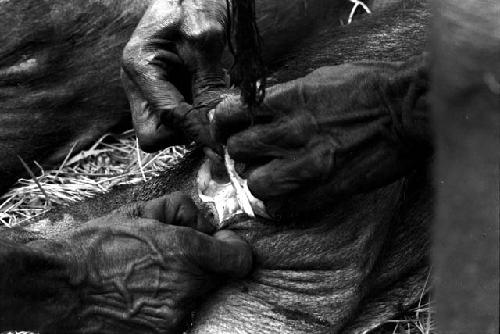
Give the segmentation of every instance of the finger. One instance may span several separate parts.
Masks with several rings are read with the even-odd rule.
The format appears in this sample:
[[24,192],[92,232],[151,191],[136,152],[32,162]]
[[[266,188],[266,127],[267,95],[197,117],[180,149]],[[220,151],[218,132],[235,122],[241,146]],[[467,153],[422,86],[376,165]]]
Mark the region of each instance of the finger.
[[190,259],[202,269],[213,273],[238,278],[244,277],[251,271],[252,265],[252,251],[250,245],[233,232],[228,230],[220,231],[216,233],[213,237],[187,230],[184,233],[185,240],[182,241],[186,248],[186,252]]
[[240,95],[232,95],[227,97],[219,103],[215,110],[213,122],[213,130],[216,140],[223,143],[226,142],[227,138],[233,134],[239,132],[253,124],[257,124],[268,123],[274,118],[275,114],[271,109],[264,105],[255,107],[253,111],[249,111],[247,106],[242,101]]
[[222,102],[217,108],[215,112],[215,129],[216,139],[224,143],[230,135],[238,132],[251,125],[256,124],[268,123],[277,118],[292,114],[298,109],[303,108],[307,105],[308,99],[307,89],[302,80],[295,80],[285,83],[276,85],[266,90],[266,96],[262,104],[254,108],[250,112],[243,102],[240,97],[231,97]]
[[311,136],[318,132],[318,126],[314,118],[310,114],[304,113],[299,115],[281,118],[279,121],[267,124],[254,126],[235,135],[229,138],[227,145],[228,153],[236,160],[242,162],[251,162],[257,159],[270,158],[281,158],[286,155],[292,150],[296,150],[304,146],[309,141]]
[[122,71],[121,73],[122,83],[130,104],[132,119],[135,130],[141,149],[147,152],[155,152],[165,147],[169,143],[171,143],[176,136],[176,132],[170,128],[167,128],[163,123],[161,119],[162,115],[161,112],[156,112],[152,109],[150,104],[142,95],[138,88],[126,73]]
[[225,165],[225,162],[222,156],[216,153],[210,149],[205,147],[204,152],[206,157],[209,161],[210,173],[211,178],[214,179],[219,180],[223,180],[227,179],[227,169]]
[[241,124],[247,124],[248,122],[247,115],[241,102],[240,96],[226,96],[215,108],[211,122],[211,127],[214,138],[219,142],[226,143],[227,137],[236,131],[244,129]]
[[221,143],[225,143],[227,139],[231,134],[239,132],[250,125],[251,121],[249,113],[246,106],[243,103],[240,95],[233,95],[227,97],[220,102],[215,109],[212,122],[213,126],[212,127],[215,139]]
[[152,219],[167,224],[190,227],[204,233],[212,234],[216,228],[208,222],[198,209],[192,199],[187,195],[181,192],[175,192],[168,195],[145,202],[138,202],[124,207],[125,212],[134,217],[141,218]]
[[161,124],[162,114],[171,112],[175,107],[184,102],[183,94],[179,90],[188,87],[183,63],[177,52],[175,37],[178,28],[176,24],[183,15],[178,5],[165,5],[165,1],[153,1],[143,16],[132,36],[123,51],[122,64],[122,69],[130,83],[125,82],[125,88],[128,94],[131,86],[139,93],[146,104],[132,109],[133,119],[141,147],[147,151],[154,151],[164,147],[182,142],[182,137],[177,134],[175,128],[170,124]]
[[262,200],[266,200],[280,196],[286,195],[298,189],[316,184],[326,180],[333,173],[335,164],[334,147],[331,143],[318,140],[316,143],[301,151],[282,159],[277,159],[273,160],[267,164],[258,168],[251,172],[248,178],[248,185],[249,189],[254,196]]
[[193,108],[186,115],[183,119],[183,123],[182,126],[186,134],[186,136],[195,141],[202,146],[206,148],[209,148],[221,155],[223,151],[221,145],[217,143],[214,139],[213,135],[210,130],[210,123],[208,117],[208,108],[202,107]]

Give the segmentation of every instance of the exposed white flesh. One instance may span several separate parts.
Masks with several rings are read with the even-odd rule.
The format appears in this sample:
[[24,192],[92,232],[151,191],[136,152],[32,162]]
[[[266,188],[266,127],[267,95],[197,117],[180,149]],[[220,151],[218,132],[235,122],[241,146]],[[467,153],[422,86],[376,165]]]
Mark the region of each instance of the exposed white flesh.
[[219,228],[223,227],[223,222],[237,214],[243,213],[253,217],[256,215],[269,218],[265,211],[264,204],[252,195],[248,188],[246,180],[241,178],[237,173],[234,166],[234,162],[225,151],[225,164],[229,177],[230,182],[217,181],[211,176],[210,160],[207,159],[198,172],[197,182],[198,188],[198,196],[202,202],[214,203],[217,214],[217,220]]

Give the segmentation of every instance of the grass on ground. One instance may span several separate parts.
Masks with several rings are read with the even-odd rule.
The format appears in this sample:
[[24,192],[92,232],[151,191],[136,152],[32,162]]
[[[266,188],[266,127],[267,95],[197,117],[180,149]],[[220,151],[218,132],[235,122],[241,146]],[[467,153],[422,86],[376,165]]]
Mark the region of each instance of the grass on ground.
[[108,134],[102,137],[90,148],[75,155],[70,151],[64,161],[58,168],[46,170],[35,162],[39,170],[31,171],[38,177],[24,178],[19,180],[14,187],[0,198],[0,224],[8,226],[14,226],[26,220],[31,219],[44,213],[55,204],[62,205],[68,205],[110,190],[114,185],[129,184],[136,184],[147,180],[157,175],[167,167],[176,163],[185,153],[185,148],[180,146],[168,148],[158,153],[150,154],[141,151],[138,147],[137,141],[133,131],[129,130],[119,135]]

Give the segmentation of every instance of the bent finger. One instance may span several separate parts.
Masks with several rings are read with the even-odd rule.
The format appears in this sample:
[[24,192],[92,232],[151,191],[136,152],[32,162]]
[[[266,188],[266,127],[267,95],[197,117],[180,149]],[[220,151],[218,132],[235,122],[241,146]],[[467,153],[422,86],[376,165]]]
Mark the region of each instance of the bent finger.
[[249,244],[232,231],[224,230],[216,233],[213,237],[207,235],[194,232],[185,231],[186,239],[183,244],[186,246],[186,253],[193,262],[205,271],[237,278],[241,278],[247,275],[251,270],[253,261],[251,248]]
[[297,107],[304,106],[306,103],[305,93],[301,81],[297,80],[276,85],[266,90],[266,96],[263,102],[251,110],[243,103],[240,96],[232,96],[228,97],[217,106],[214,116],[215,130],[217,140],[224,142],[230,135],[238,132],[251,125],[267,123],[284,116],[293,114]]
[[251,112],[246,104],[244,104],[239,95],[232,95],[227,97],[219,103],[215,110],[213,120],[213,129],[215,134],[215,138],[220,142],[225,142],[229,136],[238,132],[239,132],[253,124],[261,124],[271,122],[277,114],[265,105],[257,106]]
[[162,114],[169,113],[180,104],[185,102],[184,95],[191,85],[187,81],[183,62],[179,56],[175,41],[178,30],[178,23],[182,16],[182,11],[179,4],[166,5],[164,1],[158,0],[151,3],[125,47],[122,56],[122,71],[127,75],[121,76],[126,78],[130,82],[124,82],[125,90],[129,91],[129,86],[134,87],[141,95],[146,104],[139,108],[132,108],[132,114],[134,123],[141,148],[149,152],[155,151],[167,146],[182,143],[183,139],[176,131],[175,127],[170,124],[162,124]]
[[228,151],[232,158],[241,162],[250,162],[256,159],[271,158],[280,158],[287,154],[291,150],[296,150],[307,144],[312,136],[318,132],[318,125],[311,115],[305,113],[297,116],[283,118],[278,121],[267,124],[254,126],[235,135],[229,138],[227,145]]
[[334,170],[335,160],[334,149],[331,144],[319,141],[315,145],[282,159],[276,159],[258,168],[251,172],[248,178],[248,185],[249,189],[254,196],[262,200],[270,199],[285,195],[302,188],[327,180]]
[[154,111],[150,103],[145,99],[137,86],[125,72],[121,71],[122,84],[130,104],[133,124],[141,149],[147,152],[155,152],[167,146],[167,145],[176,135],[175,131],[167,127],[162,123],[161,114]]
[[210,234],[215,231],[215,227],[211,224],[207,220],[198,209],[192,199],[187,195],[181,192],[175,192],[168,195],[144,202],[138,202],[122,207],[122,211],[133,217],[151,219],[159,221],[166,224],[189,227],[204,233]]

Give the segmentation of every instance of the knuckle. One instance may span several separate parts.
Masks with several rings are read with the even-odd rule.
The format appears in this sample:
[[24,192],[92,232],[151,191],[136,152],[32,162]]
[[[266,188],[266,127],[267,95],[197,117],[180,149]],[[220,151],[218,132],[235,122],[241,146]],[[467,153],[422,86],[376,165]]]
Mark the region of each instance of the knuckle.
[[170,200],[177,205],[189,205],[194,204],[192,200],[188,195],[183,192],[179,191],[177,191],[172,193],[167,197],[170,197]]
[[227,142],[227,150],[229,155],[232,156],[236,156],[240,153],[241,145],[240,145],[242,142],[239,135],[234,135],[230,137]]
[[335,150],[334,145],[327,144],[325,140],[319,140],[315,144],[313,149],[311,150],[310,159],[309,161],[311,170],[318,180],[324,180],[328,179],[332,172],[334,168],[335,160]]
[[133,37],[126,45],[123,50],[121,60],[121,67],[126,71],[124,72],[129,72],[137,68],[138,64],[138,57],[140,53],[141,46],[137,39]]
[[285,113],[296,106],[297,106],[298,102],[297,100],[300,83],[299,81],[291,81],[282,84],[276,85],[272,87],[266,91],[266,97],[264,101],[264,105],[269,109],[274,110],[278,110]]
[[216,39],[219,39],[224,36],[225,30],[221,23],[213,19],[202,19],[195,25],[189,28],[189,34],[193,39],[201,41],[205,40],[208,41]]
[[289,143],[289,145],[300,146],[308,141],[312,134],[317,133],[319,128],[316,119],[310,114],[301,114],[285,118],[286,122],[281,130],[286,137]]
[[170,203],[170,209],[175,211],[175,215],[174,220],[181,225],[186,225],[195,224],[198,210],[194,202],[191,197],[186,194],[182,192],[175,192],[170,195],[167,199]]
[[224,121],[229,118],[236,113],[241,112],[243,108],[243,105],[240,96],[231,95],[225,97],[216,107],[214,117],[216,122],[219,121]]
[[158,0],[154,0],[149,7],[147,12],[149,21],[157,22],[168,22],[175,27],[181,19],[183,15],[186,11],[186,7],[190,3],[187,1],[172,1]]
[[146,47],[147,41],[145,38],[138,36],[132,36],[132,37],[125,46],[122,52],[121,61],[121,67],[125,73],[130,74],[136,74],[144,72],[147,72],[147,68],[151,62],[154,58],[154,54],[151,50],[151,48]]
[[265,191],[261,191],[272,185],[271,184],[273,179],[271,175],[263,173],[259,168],[249,175],[247,182],[248,187],[251,193],[256,197],[260,199],[266,198]]
[[205,21],[202,21],[191,27],[187,32],[187,37],[200,51],[205,52],[214,53],[219,51],[223,52],[222,51],[225,45],[225,30],[220,22],[214,22],[214,20],[209,20]]

